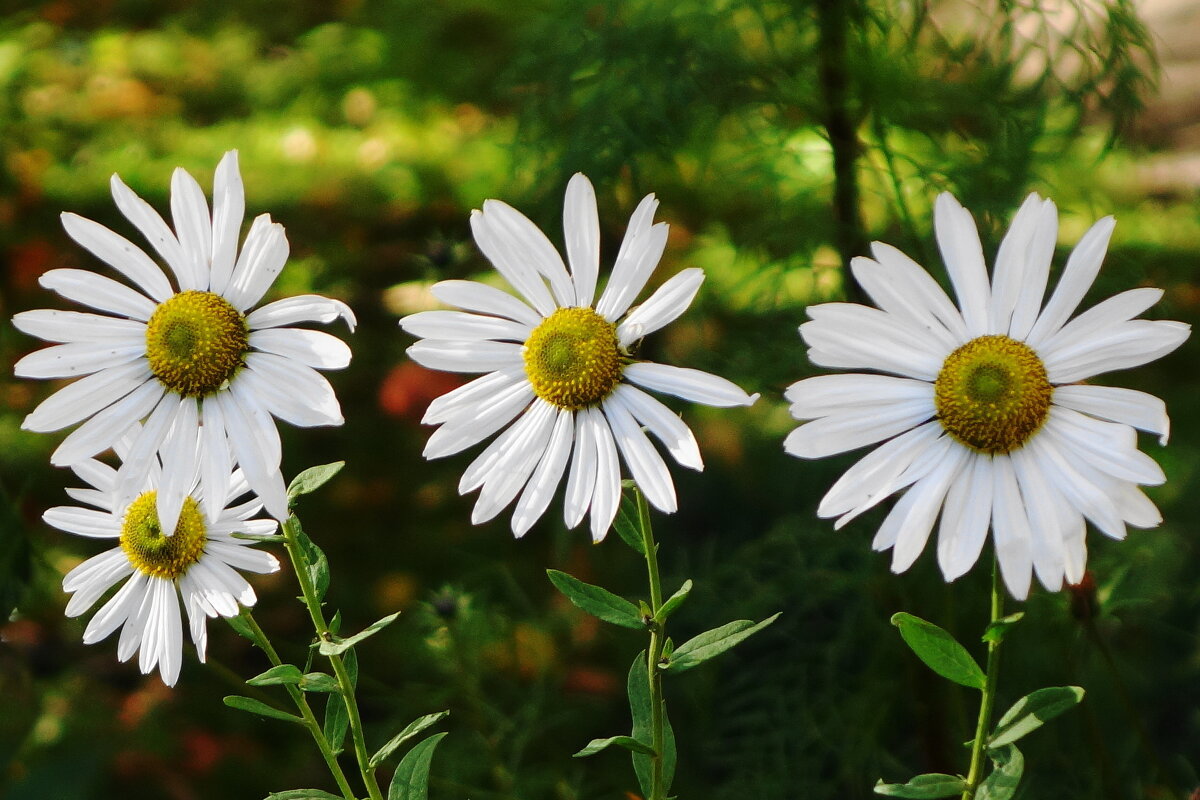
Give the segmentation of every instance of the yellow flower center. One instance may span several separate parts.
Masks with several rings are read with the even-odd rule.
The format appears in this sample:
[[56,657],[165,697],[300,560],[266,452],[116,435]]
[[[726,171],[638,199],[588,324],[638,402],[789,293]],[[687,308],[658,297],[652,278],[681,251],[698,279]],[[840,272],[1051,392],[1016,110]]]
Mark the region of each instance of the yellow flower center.
[[596,404],[610,394],[620,381],[622,370],[621,355],[617,341],[615,326],[590,308],[570,307],[558,309],[537,326],[526,341],[523,353],[526,374],[539,397],[563,409],[576,410]]
[[987,335],[971,340],[954,351],[946,359],[935,381],[935,405],[938,417],[945,430],[958,441],[975,450],[989,454],[1006,453],[1020,448],[1040,429],[1048,414],[1052,392],[1043,363],[1034,351],[1025,344],[1003,335]]
[[205,522],[197,502],[189,496],[185,500],[173,535],[163,535],[156,509],[156,491],[149,491],[139,496],[127,509],[120,534],[120,545],[133,566],[145,575],[172,580],[180,578],[202,557],[207,539]]
[[148,321],[146,336],[146,351],[152,373],[168,388],[183,396],[204,396],[214,393],[229,381],[243,364],[244,356],[248,349],[248,329],[243,315],[220,295],[209,292],[191,290],[176,294],[158,306]]

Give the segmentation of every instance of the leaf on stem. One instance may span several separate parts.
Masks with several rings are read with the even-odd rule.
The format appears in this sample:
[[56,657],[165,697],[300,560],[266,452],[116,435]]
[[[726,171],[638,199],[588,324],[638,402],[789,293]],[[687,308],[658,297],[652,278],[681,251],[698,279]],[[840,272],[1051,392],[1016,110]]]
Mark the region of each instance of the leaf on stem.
[[618,746],[632,752],[653,756],[655,752],[653,748],[630,736],[616,736],[603,739],[594,739],[581,750],[572,756],[577,758],[590,756],[600,752],[612,746]]
[[285,537],[279,534],[254,534],[238,532],[234,532],[229,535],[236,539],[266,543],[282,543],[286,541]]
[[344,697],[340,694],[330,694],[326,701],[326,710],[323,728],[323,733],[328,742],[332,752],[336,755],[342,752],[345,738],[348,728],[349,719]]
[[756,624],[749,620],[738,620],[700,634],[678,646],[663,669],[672,673],[683,672],[723,653],[771,624],[780,616],[781,612],[777,613]]
[[426,729],[435,724],[449,715],[450,711],[442,711],[420,717],[409,724],[384,745],[370,758],[369,766],[373,768],[381,763],[407,741]]
[[[627,680],[627,690],[632,716],[632,738],[652,749],[653,734],[652,729],[652,709],[647,666],[647,651],[642,651],[635,659],[630,669]],[[668,791],[673,780],[677,759],[674,733],[664,706],[663,710],[663,761],[664,791]],[[650,756],[633,751],[632,760],[643,797],[650,797],[652,766]]]
[[223,701],[226,706],[258,715],[271,718],[303,725],[305,721],[300,717],[281,710],[253,698],[235,695],[223,697]]
[[433,752],[437,745],[447,734],[439,733],[425,739],[412,748],[401,761],[394,774],[388,792],[387,800],[428,800],[428,780]]
[[238,616],[230,617],[223,617],[229,626],[239,635],[257,644],[258,639],[252,627],[247,619],[247,615],[251,612],[243,608]]
[[979,786],[974,796],[974,800],[1008,800],[1015,795],[1023,773],[1024,765],[1023,755],[1014,745],[1010,744],[994,750],[989,750],[989,756],[995,765],[993,771]]
[[309,578],[313,584],[318,603],[323,600],[329,586],[330,578],[328,562],[323,550],[312,541],[303,530],[299,520],[295,515],[290,515],[287,523],[293,530],[297,545]]
[[617,515],[614,520],[613,527],[621,539],[636,552],[641,556],[645,556],[645,548],[639,524],[636,498],[633,481],[623,481],[623,490]]
[[959,796],[967,787],[965,780],[959,776],[933,773],[916,776],[904,784],[886,784],[881,780],[873,787],[876,794],[913,800],[929,800],[948,797]]
[[297,684],[303,679],[304,675],[299,668],[290,664],[283,664],[271,668],[256,676],[246,680],[247,685],[258,686]]
[[345,465],[344,460],[332,463],[311,467],[303,471],[293,479],[287,490],[289,504],[297,498],[301,496],[315,491],[335,476]]
[[898,627],[905,642],[918,657],[935,672],[951,681],[967,687],[983,690],[985,683],[985,676],[978,664],[960,643],[942,628],[913,615],[900,611],[891,618],[891,623]]
[[671,615],[686,599],[693,587],[693,583],[689,578],[661,607],[654,620],[661,625],[665,623]]
[[345,638],[335,636],[330,640],[320,642],[319,651],[324,656],[339,655],[365,640],[392,623],[399,617],[401,612],[396,612],[377,621],[358,633]]
[[311,672],[303,675],[298,685],[300,689],[306,692],[320,693],[341,692],[336,678],[328,674],[319,672]]
[[1017,701],[1000,719],[988,741],[989,748],[1000,748],[1016,741],[1039,727],[1047,721],[1074,707],[1083,699],[1085,692],[1081,687],[1073,686],[1048,687],[1033,692]]
[[983,642],[1001,642],[1009,629],[1023,618],[1025,614],[1024,612],[1017,612],[994,621],[990,622],[981,638]]
[[269,794],[264,800],[344,800],[343,796],[332,794],[326,791],[317,789],[293,789]]
[[637,606],[626,600],[600,587],[586,583],[564,572],[551,569],[546,572],[554,586],[575,605],[584,611],[606,622],[629,628],[643,630],[646,626]]

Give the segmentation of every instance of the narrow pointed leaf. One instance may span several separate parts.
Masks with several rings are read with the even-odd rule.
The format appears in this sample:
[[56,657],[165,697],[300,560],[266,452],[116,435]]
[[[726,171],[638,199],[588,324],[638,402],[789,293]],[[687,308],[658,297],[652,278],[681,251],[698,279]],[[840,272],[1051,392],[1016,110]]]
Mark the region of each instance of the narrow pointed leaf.
[[305,470],[295,477],[288,487],[287,494],[289,503],[301,496],[315,491],[335,476],[345,465],[344,460],[312,467]]
[[756,624],[749,620],[738,620],[698,635],[677,647],[665,668],[667,672],[676,673],[685,671],[723,653],[774,622],[779,617],[780,611],[770,617]]
[[439,733],[423,740],[411,749],[401,761],[394,774],[388,792],[387,800],[428,800],[428,781],[433,753],[437,745],[447,734]]
[[982,641],[987,642],[1000,642],[1007,633],[1009,629],[1024,617],[1024,612],[1016,612],[989,623],[982,637]]
[[[247,533],[235,532],[230,535],[236,539],[266,543],[282,543],[286,542],[285,537],[279,534],[253,534]],[[305,790],[296,790],[300,792]]]
[[415,736],[449,715],[450,711],[442,711],[420,717],[408,725],[384,745],[370,758],[369,765],[374,767],[381,763],[392,754],[395,750]]
[[343,800],[343,796],[333,794],[323,790],[315,789],[295,789],[281,792],[271,793],[264,800]]
[[1074,686],[1044,688],[1031,693],[1017,701],[1001,718],[988,741],[989,748],[999,748],[1012,743],[1036,729],[1049,720],[1072,708],[1082,700],[1085,693],[1082,688]]
[[[632,716],[632,738],[648,747],[652,747],[652,710],[647,669],[647,651],[642,651],[635,659],[630,669],[627,680],[627,690]],[[668,791],[673,780],[677,761],[675,737],[672,726],[664,708],[663,713],[664,732],[663,751],[663,762],[664,782]],[[631,757],[642,795],[647,798],[650,793],[652,763],[650,755],[633,752]]]
[[303,725],[302,718],[276,708],[260,701],[248,697],[236,696],[227,696],[223,698],[224,704],[232,708],[262,716]]
[[311,672],[303,675],[299,683],[299,688],[306,692],[322,693],[339,692],[340,688],[335,677],[328,674],[319,672]]
[[686,599],[694,585],[689,578],[661,607],[655,618],[658,623],[662,624],[666,622],[670,616]]
[[623,541],[640,555],[645,556],[645,548],[638,517],[636,499],[627,486],[622,494],[617,515],[614,520],[613,527]]
[[653,756],[655,751],[649,746],[630,736],[616,736],[603,739],[594,739],[586,746],[572,756],[577,758],[591,756],[613,746],[621,747],[632,752]]
[[986,677],[978,664],[965,649],[945,630],[914,615],[901,612],[891,618],[892,624],[898,627],[905,642],[916,655],[935,672],[951,681],[967,687],[983,690]]
[[239,635],[253,642],[257,643],[257,638],[252,628],[246,618],[247,611],[243,610],[238,616],[224,618],[230,627]]
[[338,655],[348,650],[392,623],[399,617],[401,612],[396,612],[377,621],[358,633],[346,638],[336,637],[329,641],[322,641],[319,646],[319,652],[323,655]]
[[330,578],[328,562],[323,550],[312,541],[303,530],[298,518],[293,515],[289,517],[288,524],[292,526],[306,570],[313,584],[318,601],[323,600],[329,586]]
[[556,570],[546,570],[550,580],[574,605],[606,622],[629,628],[641,630],[645,629],[645,623],[637,607],[630,602],[600,587],[586,583],[566,573]]
[[1024,764],[1023,756],[1014,745],[1010,744],[988,752],[994,764],[994,769],[979,786],[974,796],[975,800],[1009,800],[1014,797],[1023,774]]
[[339,693],[331,693],[327,698],[323,732],[332,750],[336,754],[342,752],[349,721],[348,713],[343,696]]
[[303,679],[304,675],[296,666],[289,664],[284,664],[272,668],[256,676],[246,680],[247,685],[257,686],[297,684]]
[[926,774],[916,776],[904,784],[886,784],[881,780],[874,786],[874,792],[880,795],[918,800],[931,800],[935,798],[955,797],[960,796],[967,787],[966,783],[962,777],[944,774]]

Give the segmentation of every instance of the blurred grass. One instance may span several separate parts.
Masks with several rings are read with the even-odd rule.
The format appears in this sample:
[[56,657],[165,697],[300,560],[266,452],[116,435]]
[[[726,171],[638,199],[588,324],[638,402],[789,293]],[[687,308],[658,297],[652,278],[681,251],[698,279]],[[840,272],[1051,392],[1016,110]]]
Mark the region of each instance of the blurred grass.
[[[609,753],[583,763],[569,757],[589,739],[627,729],[621,684],[638,635],[600,627],[555,596],[543,572],[552,565],[634,597],[642,590],[638,560],[615,537],[596,548],[550,513],[524,541],[513,542],[503,519],[475,529],[454,486],[470,454],[427,464],[418,455],[428,432],[417,424],[426,403],[454,382],[406,363],[396,317],[428,300],[421,287],[433,279],[491,276],[469,239],[468,212],[490,196],[516,204],[560,242],[561,196],[570,173],[585,170],[598,186],[604,254],[609,260],[640,195],[656,191],[673,232],[657,281],[686,266],[703,266],[708,280],[692,311],[645,345],[644,356],[724,374],[765,397],[751,410],[682,409],[706,456],[704,474],[676,473],[682,510],[657,522],[668,588],[691,576],[698,587],[673,624],[678,639],[721,621],[785,612],[777,624],[721,660],[669,683],[670,710],[681,744],[681,798],[866,798],[875,779],[961,769],[975,709],[968,693],[941,683],[907,653],[886,620],[899,609],[931,618],[970,642],[985,619],[983,571],[945,587],[930,556],[899,578],[868,548],[880,511],[839,532],[815,517],[816,502],[854,456],[803,464],[784,455],[779,442],[792,425],[780,396],[784,386],[812,372],[795,331],[807,304],[842,297],[847,289],[832,231],[832,148],[821,126],[825,100],[815,67],[821,40],[813,9],[801,2],[381,2],[293,3],[7,2],[0,3],[0,316],[57,303],[35,280],[53,266],[96,266],[63,235],[56,216],[70,209],[133,236],[106,193],[114,171],[163,211],[171,169],[181,164],[207,186],[222,151],[239,148],[250,216],[268,211],[288,229],[293,256],[274,293],[314,291],[347,299],[360,317],[351,368],[332,377],[348,419],[343,429],[284,430],[285,472],[344,458],[347,470],[302,509],[306,528],[328,552],[335,577],[329,600],[354,628],[400,608],[403,620],[362,647],[364,715],[375,743],[415,716],[449,706],[451,732],[435,758],[436,798],[614,798],[635,784],[625,758]],[[1110,3],[1072,38],[1076,56],[1021,49],[1037,9],[958,2],[909,5],[849,2],[846,105],[856,121],[863,234],[895,244],[938,271],[928,220],[935,192],[949,187],[975,212],[990,253],[1024,193],[1035,189],[1057,200],[1063,221],[1057,264],[1090,222],[1112,212],[1120,223],[1092,299],[1143,283],[1168,289],[1152,315],[1194,321],[1200,297],[1193,265],[1200,238],[1194,195],[1148,195],[1130,178],[1147,153],[1119,137],[1153,77],[1144,34],[1126,3]],[[58,437],[23,433],[18,423],[53,387],[10,379],[12,362],[39,344],[4,324],[0,337],[0,599],[16,610],[0,630],[0,780],[5,798],[263,797],[268,791],[327,783],[320,760],[296,731],[226,710],[217,699],[266,666],[245,641],[214,623],[209,669],[189,660],[174,692],[116,662],[112,642],[82,647],[82,621],[62,618],[61,574],[95,550],[39,522],[71,477],[45,465]],[[1000,706],[1041,685],[1079,683],[1089,691],[1085,706],[1029,739],[1027,797],[1184,797],[1195,785],[1200,736],[1199,558],[1187,520],[1197,516],[1197,348],[1193,342],[1161,362],[1111,380],[1166,397],[1176,428],[1169,449],[1143,441],[1170,478],[1152,493],[1167,521],[1122,543],[1090,538],[1101,613],[1087,624],[1073,595],[1035,593],[1006,653]],[[258,579],[258,617],[288,658],[303,658],[304,617],[287,574]]]

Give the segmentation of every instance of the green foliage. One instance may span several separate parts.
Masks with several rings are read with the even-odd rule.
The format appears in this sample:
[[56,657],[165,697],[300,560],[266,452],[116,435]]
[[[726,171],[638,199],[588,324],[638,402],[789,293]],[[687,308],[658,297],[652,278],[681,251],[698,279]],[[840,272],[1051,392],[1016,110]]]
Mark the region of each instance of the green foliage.
[[287,488],[287,496],[290,503],[292,503],[301,496],[311,493],[317,490],[339,473],[345,465],[345,461],[338,461],[327,464],[311,467],[303,471],[294,478]]
[[427,800],[429,775],[434,750],[447,733],[439,733],[424,739],[410,750],[401,761],[394,774],[387,795],[387,800]]
[[929,800],[934,798],[957,797],[968,787],[961,776],[931,773],[916,776],[903,784],[886,784],[880,781],[874,786],[874,792],[880,795],[918,800]]
[[370,766],[374,767],[381,763],[405,743],[423,731],[436,724],[449,715],[450,711],[443,711],[422,716],[410,723],[377,751],[370,759]]
[[323,550],[310,539],[304,531],[298,518],[292,515],[285,524],[291,526],[295,532],[296,540],[300,554],[309,577],[313,584],[316,596],[319,600],[323,599],[328,589],[330,581],[330,573],[328,560]]
[[261,716],[302,725],[303,721],[300,717],[276,708],[256,699],[234,695],[224,697],[223,701],[226,706]]
[[332,794],[323,790],[313,789],[296,789],[279,792],[275,792],[268,795],[264,800],[343,800],[342,796]]
[[[626,687],[632,718],[631,737],[642,744],[649,752],[653,753],[652,715],[653,710],[648,679],[647,651],[642,651],[634,660],[628,672]],[[677,758],[676,740],[673,728],[664,708],[662,712],[664,721],[663,738],[663,780],[668,794],[674,780]],[[651,757],[644,752],[633,751],[632,761],[643,798],[650,796],[651,780]]]
[[670,660],[662,669],[670,673],[679,673],[688,670],[725,652],[774,622],[783,612],[779,612],[757,623],[747,620],[738,620],[698,635],[675,648]]
[[982,690],[986,681],[983,671],[962,645],[942,628],[905,612],[898,612],[891,617],[892,624],[898,627],[905,642],[920,659],[935,672],[951,681],[967,687]]
[[290,664],[282,664],[246,680],[247,684],[254,686],[299,684],[304,677],[304,673],[298,668]]
[[657,615],[655,615],[655,622],[659,624],[664,624],[679,606],[681,606],[691,592],[693,585],[692,581],[688,578],[675,593],[664,602]]
[[981,638],[983,642],[1001,642],[1007,634],[1009,629],[1017,623],[1025,616],[1024,612],[1016,612],[988,624],[987,628]]
[[574,754],[574,757],[587,757],[598,753],[612,746],[616,746],[632,752],[649,756],[653,756],[655,752],[653,748],[630,736],[621,735],[602,739],[594,739],[580,751]]
[[402,612],[396,612],[376,621],[360,632],[344,638],[331,633],[331,640],[321,641],[318,648],[320,653],[327,656],[340,655],[346,652],[351,648],[377,633],[397,620]]
[[646,623],[638,607],[626,600],[600,587],[583,582],[561,571],[550,569],[547,573],[551,581],[574,605],[606,622],[633,629],[645,629]]
[[1067,686],[1069,687],[1049,687],[1037,690],[1020,699],[1001,717],[988,739],[988,747],[998,749],[1013,743],[1042,725],[1047,721],[1065,712],[1081,702],[1085,693],[1081,687]]
[[974,796],[976,800],[1007,800],[1014,797],[1024,772],[1024,759],[1022,754],[1012,743],[987,751],[993,763],[993,770],[978,787]]

